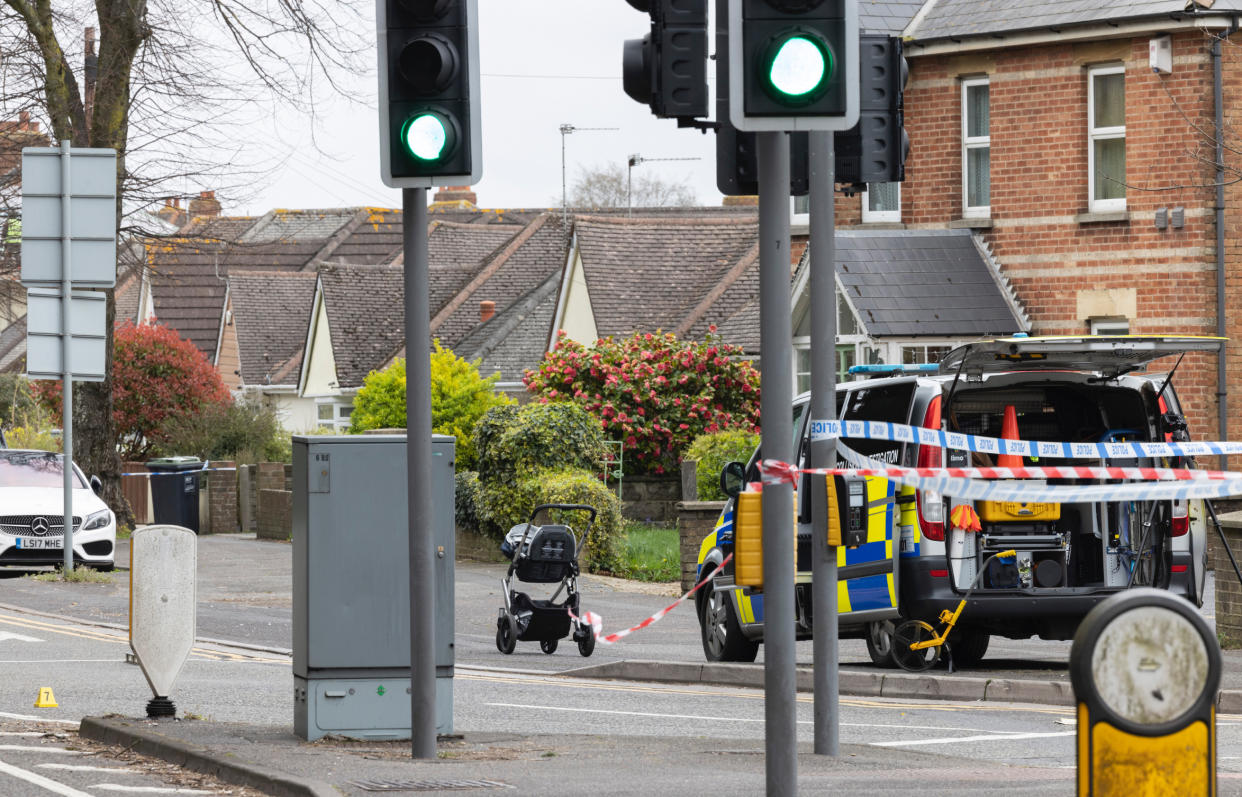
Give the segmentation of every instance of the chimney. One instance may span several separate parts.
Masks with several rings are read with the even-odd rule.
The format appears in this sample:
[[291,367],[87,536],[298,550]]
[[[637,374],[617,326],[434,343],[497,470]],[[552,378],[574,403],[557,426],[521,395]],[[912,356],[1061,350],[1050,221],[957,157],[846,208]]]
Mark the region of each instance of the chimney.
[[490,320],[495,314],[495,301],[485,300],[480,301],[480,323],[484,323]]
[[94,27],[86,27],[85,32],[84,73],[84,109],[88,128],[92,119],[98,68],[98,58],[95,52],[95,37],[96,31]]
[[179,198],[166,198],[164,207],[160,208],[156,213],[159,217],[174,226],[180,228],[186,223],[187,219],[185,212],[181,209]]
[[221,205],[219,201],[215,199],[215,191],[201,191],[199,196],[193,199],[189,202],[188,209],[189,217],[217,217],[221,215]]
[[463,206],[477,206],[477,195],[467,186],[446,186],[438,188],[433,198],[433,204],[446,203],[452,203]]

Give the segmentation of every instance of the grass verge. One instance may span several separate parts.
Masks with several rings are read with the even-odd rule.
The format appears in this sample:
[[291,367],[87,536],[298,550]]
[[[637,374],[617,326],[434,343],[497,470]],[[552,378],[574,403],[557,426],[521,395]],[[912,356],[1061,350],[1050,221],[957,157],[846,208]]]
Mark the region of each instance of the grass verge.
[[621,555],[623,572],[617,574],[623,577],[641,581],[658,582],[677,581],[680,577],[679,533],[677,529],[656,527],[632,521],[625,526]]
[[87,566],[77,566],[72,572],[65,574],[62,569],[26,576],[34,580],[46,582],[57,582],[61,581],[75,583],[112,583],[112,577],[110,573],[101,572]]

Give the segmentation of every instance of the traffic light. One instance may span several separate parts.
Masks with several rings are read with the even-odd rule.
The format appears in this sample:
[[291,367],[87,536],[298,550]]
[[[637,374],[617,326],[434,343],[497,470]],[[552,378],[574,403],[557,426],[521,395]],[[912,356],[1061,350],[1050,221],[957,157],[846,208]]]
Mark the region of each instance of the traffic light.
[[[716,122],[717,186],[721,193],[728,196],[746,196],[758,194],[758,177],[756,133],[738,131],[730,122],[727,11],[728,0],[716,0]],[[809,192],[808,143],[807,133],[792,133],[790,137],[791,168],[790,193],[795,196],[805,195]]]
[[728,33],[731,124],[740,131],[846,130],[854,125],[858,116],[858,34],[857,3],[852,0],[729,0]]
[[904,163],[910,147],[908,136],[904,129],[903,90],[909,75],[901,39],[884,35],[863,34],[859,37],[860,75],[859,122],[853,129],[835,133],[836,182],[863,185],[868,183],[899,182],[904,181]]
[[707,78],[707,0],[627,0],[631,5],[651,15],[651,31],[641,39],[625,40],[623,52],[623,86],[626,93],[635,100],[650,106],[655,116],[663,118],[694,118],[707,116],[708,99]]
[[381,177],[388,186],[397,188],[430,187],[436,184],[473,184],[481,178],[481,143],[477,8],[477,0],[377,0]]

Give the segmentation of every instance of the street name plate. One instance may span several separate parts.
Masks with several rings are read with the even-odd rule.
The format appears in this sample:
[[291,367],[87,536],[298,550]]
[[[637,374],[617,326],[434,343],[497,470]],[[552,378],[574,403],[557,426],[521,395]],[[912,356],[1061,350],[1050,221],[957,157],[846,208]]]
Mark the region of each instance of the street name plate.
[[[28,293],[27,318],[27,376],[31,379],[62,379],[64,374],[62,341],[63,313],[62,293],[58,290],[49,288],[29,288]],[[106,294],[84,291],[74,291],[71,296],[70,362],[74,381],[103,381],[106,362]]]
[[189,529],[171,525],[154,525],[135,530],[131,542],[131,572],[130,645],[155,696],[168,697],[177,676],[194,645],[196,630],[196,535]]
[[[71,253],[70,278],[75,287],[114,287],[116,275],[116,153],[113,149],[70,148],[70,226]],[[60,284],[62,277],[62,150],[58,148],[25,148],[22,152],[22,194],[23,212],[21,280],[26,286]]]

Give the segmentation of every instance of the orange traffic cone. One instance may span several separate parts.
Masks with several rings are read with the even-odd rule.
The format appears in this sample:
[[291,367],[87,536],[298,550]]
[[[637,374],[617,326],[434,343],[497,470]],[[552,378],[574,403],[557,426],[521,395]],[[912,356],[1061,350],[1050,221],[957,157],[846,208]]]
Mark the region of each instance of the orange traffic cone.
[[[1004,412],[1002,425],[1001,438],[1007,440],[1020,440],[1018,429],[1015,406],[1007,405]],[[1000,454],[997,459],[997,467],[1014,468],[1022,466],[1022,457],[1014,454]]]

